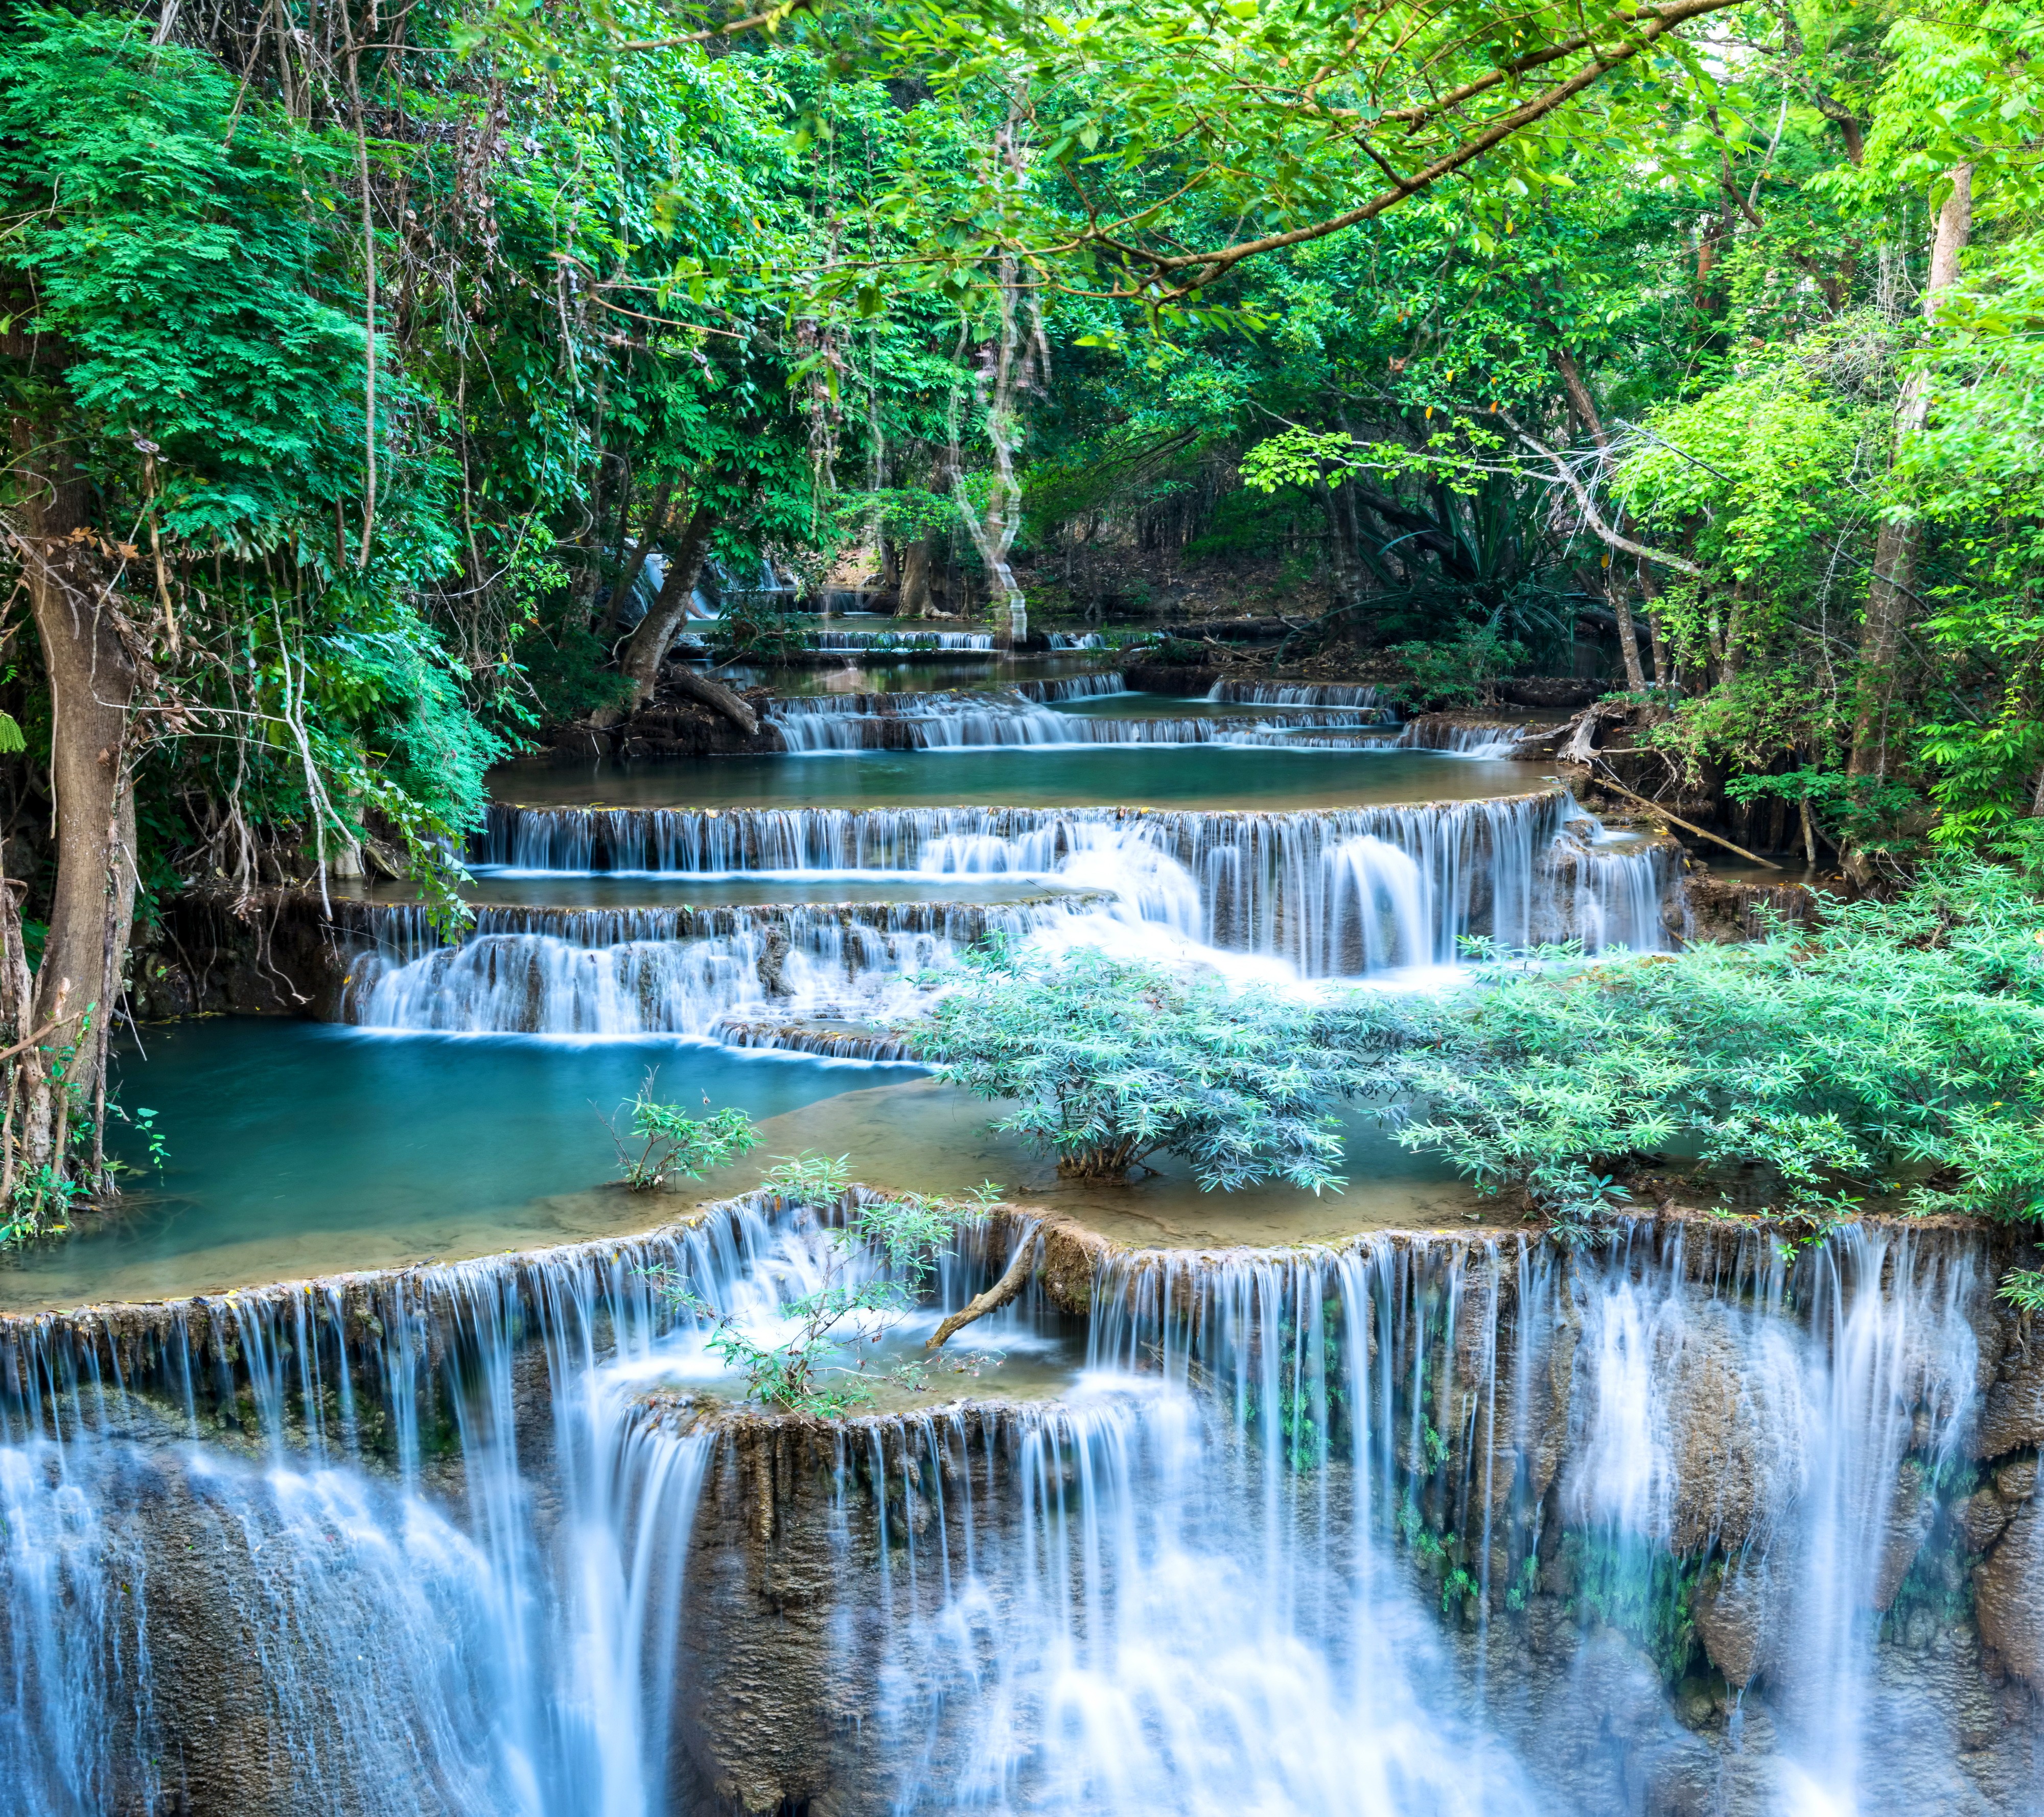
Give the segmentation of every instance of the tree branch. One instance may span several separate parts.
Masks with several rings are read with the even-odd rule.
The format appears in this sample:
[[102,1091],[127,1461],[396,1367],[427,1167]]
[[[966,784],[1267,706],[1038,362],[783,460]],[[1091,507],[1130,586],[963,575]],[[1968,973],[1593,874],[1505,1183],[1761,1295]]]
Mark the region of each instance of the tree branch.
[[1039,1245],[1037,1237],[1033,1230],[1024,1239],[1000,1279],[959,1311],[947,1316],[926,1343],[926,1350],[934,1351],[940,1348],[955,1332],[1009,1304],[1019,1296],[1031,1276]]
[[1586,488],[1558,452],[1526,431],[1508,413],[1500,409],[1496,413],[1521,442],[1549,463],[1575,498],[1587,526],[1609,546],[1698,578],[1704,573],[1700,567],[1686,559],[1650,547],[1626,536],[1605,522],[1596,509]]
[[1320,240],[1374,218],[1444,176],[1458,171],[1516,132],[1560,108],[1611,70],[1647,51],[1681,24],[1745,3],[1747,0],[1675,0],[1675,3],[1635,16],[1643,22],[1637,36],[1607,50],[1596,50],[1586,67],[1497,120],[1416,173],[1358,206],[1317,223],[1204,252],[1171,255],[1150,252],[1101,236],[1097,242],[1132,266],[1146,267],[1158,277],[1189,271],[1192,275],[1153,300],[1176,301],[1209,285],[1247,258]]

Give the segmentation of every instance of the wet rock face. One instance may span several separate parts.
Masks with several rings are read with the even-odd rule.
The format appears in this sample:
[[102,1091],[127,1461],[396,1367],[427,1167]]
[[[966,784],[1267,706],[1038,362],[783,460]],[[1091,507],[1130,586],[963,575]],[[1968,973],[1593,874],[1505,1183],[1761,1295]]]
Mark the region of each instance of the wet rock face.
[[1967,1532],[1985,1551],[1972,1574],[1979,1635],[1995,1666],[2044,1693],[2044,1523],[2035,1495],[2038,1466],[2034,1455],[2004,1465],[1966,1504]]

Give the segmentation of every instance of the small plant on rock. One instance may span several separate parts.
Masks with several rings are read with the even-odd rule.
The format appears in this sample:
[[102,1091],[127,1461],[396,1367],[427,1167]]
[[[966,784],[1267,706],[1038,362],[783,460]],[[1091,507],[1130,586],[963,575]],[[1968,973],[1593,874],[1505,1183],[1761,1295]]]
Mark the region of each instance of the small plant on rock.
[[678,1177],[694,1180],[758,1147],[760,1138],[749,1116],[734,1107],[697,1117],[679,1106],[661,1101],[654,1095],[657,1072],[649,1072],[636,1096],[625,1108],[630,1113],[629,1138],[619,1133],[613,1118],[603,1120],[618,1153],[622,1173],[620,1183],[635,1193],[656,1190]]
[[[891,1373],[870,1370],[867,1354],[912,1308],[934,1271],[936,1257],[976,1208],[919,1194],[845,1206],[842,1222],[830,1231],[821,1285],[780,1304],[779,1313],[794,1329],[778,1343],[767,1343],[741,1326],[728,1311],[711,1306],[688,1283],[667,1270],[647,1271],[670,1301],[711,1324],[705,1346],[729,1368],[743,1375],[748,1396],[788,1411],[826,1419],[840,1416],[870,1402],[875,1382],[893,1379],[913,1393],[928,1387],[928,1366],[909,1362]],[[785,1161],[769,1174],[768,1183],[788,1204],[834,1210],[845,1192],[845,1160],[805,1155]]]

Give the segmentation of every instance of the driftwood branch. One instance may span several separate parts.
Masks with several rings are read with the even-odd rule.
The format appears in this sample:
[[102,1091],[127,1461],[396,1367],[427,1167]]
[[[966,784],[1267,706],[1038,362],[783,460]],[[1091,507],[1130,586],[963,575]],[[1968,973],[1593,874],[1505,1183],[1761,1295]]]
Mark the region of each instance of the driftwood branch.
[[1664,807],[1628,789],[1611,776],[1608,765],[1600,765],[1604,774],[1598,778],[1599,785],[1645,807],[1672,824],[1725,847],[1742,858],[1773,870],[1781,871],[1785,868],[1736,845],[1730,840],[1669,812]]
[[1032,1273],[1039,1243],[1033,1231],[1024,1238],[1001,1278],[958,1312],[947,1316],[926,1343],[926,1350],[936,1351],[958,1331],[1011,1303],[1020,1295]]

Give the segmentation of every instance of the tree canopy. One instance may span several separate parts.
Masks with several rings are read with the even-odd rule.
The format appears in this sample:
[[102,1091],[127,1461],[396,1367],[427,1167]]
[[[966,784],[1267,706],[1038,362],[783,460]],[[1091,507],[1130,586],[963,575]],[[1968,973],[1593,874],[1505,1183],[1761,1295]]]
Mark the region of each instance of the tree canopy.
[[[1133,4],[600,4],[158,0],[6,8],[0,33],[0,339],[12,453],[0,507],[14,596],[5,626],[6,864],[26,915],[6,963],[19,1035],[59,1031],[51,1089],[89,1098],[121,964],[104,904],[224,882],[239,897],[351,862],[414,874],[448,919],[488,767],[559,726],[613,721],[647,697],[697,584],[728,591],[731,638],[780,636],[759,564],[805,589],[860,561],[912,611],[945,603],[1006,627],[1155,606],[1151,574],[1078,587],[1078,559],[1108,540],[1207,564],[1241,600],[1278,604],[1290,653],[1345,648],[1406,677],[1573,670],[1587,646],[1682,786],[1789,803],[1863,887],[1898,881],[1931,850],[2027,859],[2044,808],[2038,404],[2044,12],[2026,0],[1609,0],[1500,7],[1470,0],[1135,0]],[[26,1166],[65,1174],[52,1131]]]

